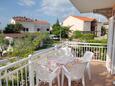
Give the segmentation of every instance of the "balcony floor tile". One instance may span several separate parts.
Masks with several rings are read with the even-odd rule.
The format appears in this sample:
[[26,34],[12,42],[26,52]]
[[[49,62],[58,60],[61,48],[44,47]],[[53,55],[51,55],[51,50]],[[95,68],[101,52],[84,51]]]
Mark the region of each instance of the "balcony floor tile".
[[[112,85],[112,81],[115,80],[115,76],[109,74],[106,69],[105,62],[99,61],[92,61],[91,64],[91,71],[92,75],[91,73],[92,77],[92,80],[89,80],[87,74],[85,74],[86,86],[115,86],[115,85]],[[72,81],[72,86],[82,86],[81,83],[81,81]],[[64,86],[69,86],[67,84],[67,80],[65,77]],[[40,86],[48,86],[48,83],[44,84],[42,82]],[[53,86],[57,86],[57,83],[53,83]]]

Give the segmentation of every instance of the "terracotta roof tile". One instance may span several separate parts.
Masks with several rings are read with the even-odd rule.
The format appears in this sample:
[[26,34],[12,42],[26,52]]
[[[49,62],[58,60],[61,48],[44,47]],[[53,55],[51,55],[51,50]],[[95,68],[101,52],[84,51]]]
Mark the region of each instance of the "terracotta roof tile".
[[41,20],[37,20],[32,23],[37,24],[48,24],[48,22],[46,21]]
[[92,21],[97,19],[94,18],[85,17],[77,16],[72,16],[72,17],[85,21]]
[[17,17],[13,17],[14,20],[18,22],[30,22],[36,24],[48,24],[48,22],[46,21],[34,19],[36,20],[34,20],[30,18],[18,16]]
[[13,18],[15,21],[24,22],[33,22],[33,20],[29,18],[18,16],[17,17],[13,17]]

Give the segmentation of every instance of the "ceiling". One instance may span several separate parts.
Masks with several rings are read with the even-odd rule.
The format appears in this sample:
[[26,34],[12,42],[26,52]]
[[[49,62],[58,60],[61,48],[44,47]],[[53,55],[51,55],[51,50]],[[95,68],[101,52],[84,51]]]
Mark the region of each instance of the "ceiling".
[[115,3],[115,0],[70,0],[75,7],[82,13],[86,13],[91,12],[99,13],[105,15],[108,19],[112,14],[112,8]]
[[81,12],[84,13],[91,12],[95,9],[109,8],[113,6],[114,3],[115,5],[115,0],[70,0],[75,7]]

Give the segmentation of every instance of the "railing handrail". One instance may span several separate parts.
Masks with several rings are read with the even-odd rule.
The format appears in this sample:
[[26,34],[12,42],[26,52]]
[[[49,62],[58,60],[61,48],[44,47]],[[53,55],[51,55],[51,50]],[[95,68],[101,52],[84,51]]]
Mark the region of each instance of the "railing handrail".
[[28,60],[30,58],[22,58],[24,59],[20,59],[20,60],[9,64],[2,67],[0,67],[0,71],[3,71],[7,69],[17,65],[22,63]]
[[63,43],[67,43],[76,44],[81,44],[94,45],[108,45],[105,43],[90,43],[82,42],[70,41],[66,41]]
[[41,54],[46,52],[55,48],[56,47],[52,47],[52,48],[40,50],[35,52],[30,56],[32,57],[29,57],[21,59],[20,60],[9,64],[2,67],[0,67],[0,71],[3,71],[7,69],[22,63],[27,61],[31,58],[33,58],[34,60],[35,55]]
[[[94,47],[103,48],[107,48],[107,46],[89,46],[77,45],[73,45],[75,46],[86,47],[92,48],[90,47],[96,48]],[[71,45],[70,44],[70,46],[71,46]]]

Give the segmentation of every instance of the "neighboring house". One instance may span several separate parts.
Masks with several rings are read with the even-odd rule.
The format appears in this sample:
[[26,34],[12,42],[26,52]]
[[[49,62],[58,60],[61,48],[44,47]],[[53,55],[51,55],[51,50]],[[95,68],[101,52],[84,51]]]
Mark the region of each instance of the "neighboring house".
[[24,28],[23,28],[22,32],[50,32],[50,24],[46,21],[34,19],[36,20],[34,20],[30,18],[18,16],[17,17],[13,17],[11,20],[11,24],[14,24],[18,23],[22,24]]
[[94,33],[98,36],[100,36],[101,33],[97,33],[100,32],[101,28],[101,23],[97,22],[97,20],[93,18],[84,17],[78,16],[70,16],[66,18],[63,22],[63,26],[67,26],[71,28],[70,29],[72,32],[76,31],[80,31],[84,33]]
[[106,33],[108,33],[109,26],[109,22],[105,22],[104,21],[103,26],[106,30]]

